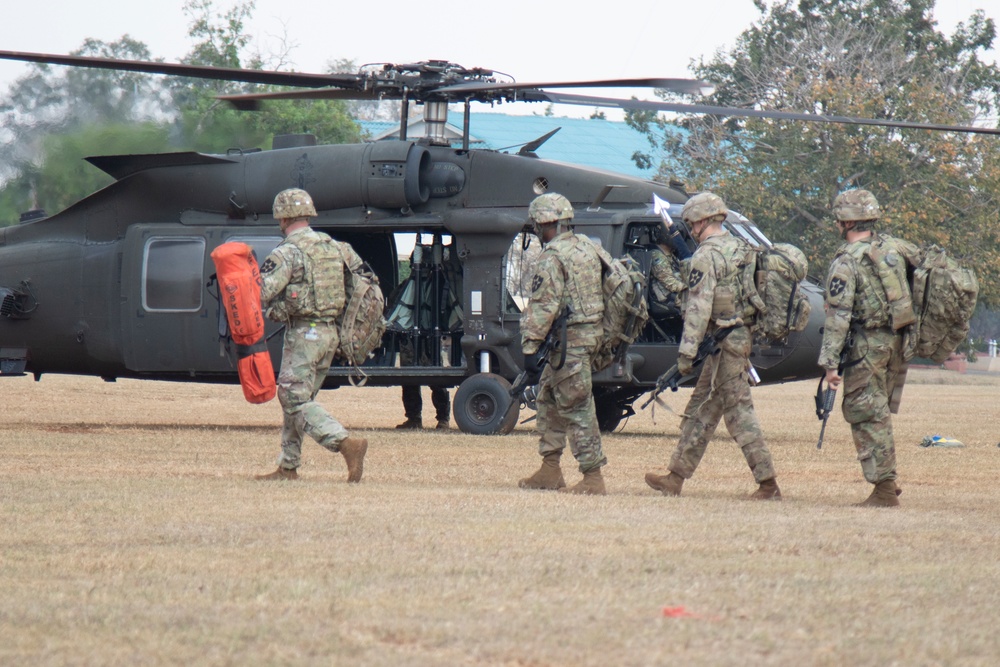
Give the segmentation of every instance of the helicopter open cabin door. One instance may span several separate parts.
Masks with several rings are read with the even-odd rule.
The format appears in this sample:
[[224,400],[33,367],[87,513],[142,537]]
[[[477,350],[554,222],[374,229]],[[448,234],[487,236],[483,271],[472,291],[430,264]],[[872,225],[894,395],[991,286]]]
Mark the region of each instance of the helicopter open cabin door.
[[223,229],[163,223],[130,225],[123,245],[122,286],[123,356],[127,368],[134,373],[177,374],[177,379],[210,379],[213,375],[233,373],[235,369],[227,355],[221,354],[219,347],[205,342],[218,339],[218,301],[210,293],[207,283],[214,270],[209,254],[222,240]]

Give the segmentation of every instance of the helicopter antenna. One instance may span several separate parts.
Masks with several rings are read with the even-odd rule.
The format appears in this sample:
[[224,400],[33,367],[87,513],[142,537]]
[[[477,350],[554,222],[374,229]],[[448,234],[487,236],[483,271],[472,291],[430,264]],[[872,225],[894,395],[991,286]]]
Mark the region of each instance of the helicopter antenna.
[[626,188],[629,186],[621,185],[605,185],[601,191],[587,210],[591,212],[599,211],[602,203],[613,190],[620,188]]
[[534,152],[549,139],[562,129],[561,127],[557,127],[546,134],[522,146],[517,154],[533,157],[538,157]]

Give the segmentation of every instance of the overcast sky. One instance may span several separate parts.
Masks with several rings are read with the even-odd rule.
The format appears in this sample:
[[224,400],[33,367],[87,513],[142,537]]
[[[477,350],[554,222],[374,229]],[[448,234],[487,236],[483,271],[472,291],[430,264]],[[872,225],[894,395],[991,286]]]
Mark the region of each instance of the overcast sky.
[[[690,2],[655,0],[622,0],[611,2],[522,0],[446,2],[383,0],[376,2],[304,2],[300,0],[257,0],[253,18],[246,27],[264,54],[278,52],[283,38],[294,46],[289,55],[296,71],[322,72],[329,61],[344,58],[358,62],[410,62],[435,59],[450,60],[466,67],[483,67],[510,74],[522,82],[555,81],[634,77],[688,77],[690,61],[733,46],[736,37],[759,16],[751,0],[697,0]],[[0,49],[63,54],[78,48],[88,36],[111,42],[126,34],[149,45],[153,56],[175,61],[189,51],[192,43],[187,36],[189,20],[182,11],[184,0],[10,0],[4,4],[0,33]],[[958,21],[967,19],[977,7],[1000,21],[1000,4],[995,0],[939,0],[935,15],[941,29],[950,35]],[[28,65],[0,61],[0,91],[26,72]],[[557,109],[557,115],[575,115],[590,110],[563,106]],[[215,0],[219,10],[232,6],[232,0]],[[996,49],[987,60],[996,59]]]

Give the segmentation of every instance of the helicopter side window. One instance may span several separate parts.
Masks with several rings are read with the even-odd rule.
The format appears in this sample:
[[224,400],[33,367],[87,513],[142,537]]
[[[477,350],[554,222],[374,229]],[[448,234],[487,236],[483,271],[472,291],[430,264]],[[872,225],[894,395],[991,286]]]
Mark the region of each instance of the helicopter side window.
[[203,271],[206,243],[203,237],[161,237],[151,239],[146,243],[142,274],[142,305],[146,311],[195,312],[201,310],[202,298]]

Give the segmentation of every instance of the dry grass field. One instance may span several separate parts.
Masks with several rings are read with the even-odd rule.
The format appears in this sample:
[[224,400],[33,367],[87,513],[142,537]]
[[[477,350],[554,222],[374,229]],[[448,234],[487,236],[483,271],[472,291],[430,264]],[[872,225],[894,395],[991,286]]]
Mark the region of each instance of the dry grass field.
[[[392,428],[402,417],[397,389],[361,388],[324,392],[321,399],[344,423],[371,440],[363,483],[347,486],[343,461],[308,441],[298,483],[258,483],[251,475],[274,469],[280,407],[246,405],[237,387],[53,377],[0,379],[0,665],[996,665],[1000,659],[999,378],[914,370],[896,424],[902,509],[868,510],[850,506],[868,495],[838,404],[819,452],[811,381],[759,388],[754,395],[786,500],[780,503],[748,503],[753,480],[729,435],[720,432],[681,498],[664,498],[643,485],[643,472],[663,469],[678,434],[678,417],[661,409],[631,418],[623,432],[605,437],[607,498],[520,491],[515,483],[539,464],[531,423],[504,437],[472,437],[456,432],[403,433]],[[963,449],[925,449],[917,444],[932,433],[963,440]],[[679,412],[690,391],[666,396]],[[564,456],[569,483],[580,475]]]

